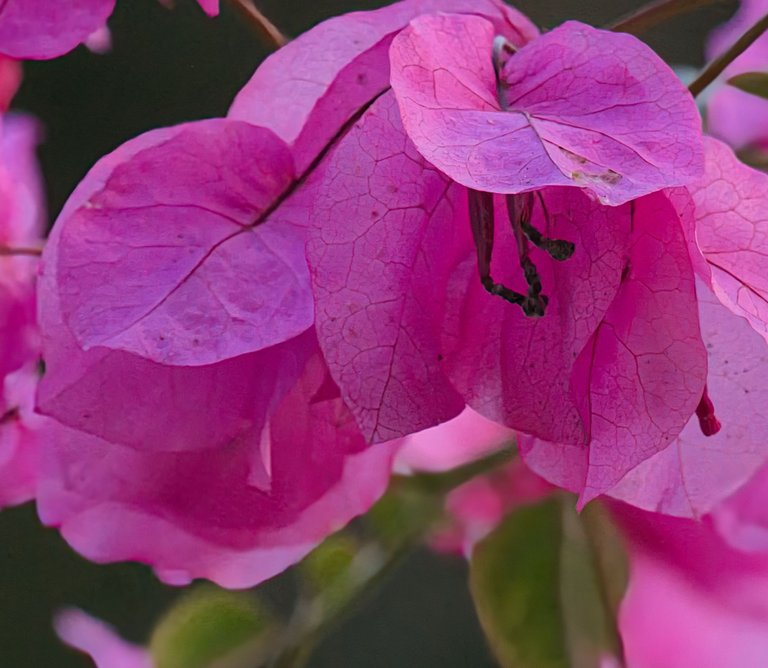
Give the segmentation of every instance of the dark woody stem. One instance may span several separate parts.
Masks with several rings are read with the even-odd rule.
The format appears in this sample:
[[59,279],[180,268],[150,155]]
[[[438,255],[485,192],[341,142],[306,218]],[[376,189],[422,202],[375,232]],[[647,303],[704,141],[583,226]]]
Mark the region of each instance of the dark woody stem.
[[698,95],[722,73],[726,68],[730,64],[760,37],[768,28],[768,13],[740,37],[727,51],[707,65],[697,78],[689,85],[689,90],[694,97]]
[[230,0],[230,2],[235,8],[248,22],[256,31],[265,43],[272,49],[278,49],[288,43],[289,39],[263,14],[261,13],[251,0]]
[[605,26],[606,29],[634,34],[640,34],[647,30],[672,18],[722,1],[723,0],[657,0]]
[[32,256],[36,257],[42,255],[42,248],[34,247],[12,247],[0,245],[0,257],[7,256]]

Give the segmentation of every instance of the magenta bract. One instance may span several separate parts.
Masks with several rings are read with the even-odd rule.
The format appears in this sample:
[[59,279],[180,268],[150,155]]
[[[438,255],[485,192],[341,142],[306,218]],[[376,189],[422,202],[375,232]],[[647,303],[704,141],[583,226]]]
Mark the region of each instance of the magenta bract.
[[518,193],[555,185],[574,185],[592,190],[605,204],[617,205],[665,187],[684,185],[702,172],[701,124],[693,99],[666,64],[645,45],[629,35],[604,32],[576,22],[567,23],[524,45],[512,42],[511,53],[497,60],[497,74],[491,56],[497,31],[491,23],[479,16],[435,15],[418,18],[396,37],[391,47],[392,81],[408,135],[425,158],[457,182],[478,190],[505,193]]
[[[131,156],[118,164],[108,157],[88,178],[89,194],[61,220],[56,248],[61,312],[84,351],[97,346],[134,353],[153,361],[178,366],[206,365],[263,349],[297,335],[312,325],[313,311],[301,236],[294,231],[279,205],[289,194],[294,176],[291,155],[283,143],[269,131],[236,121],[212,120],[149,133],[123,147],[122,154]],[[103,281],[107,271],[111,281]]]
[[248,587],[272,576],[303,557],[325,537],[370,507],[385,489],[391,468],[392,446],[367,448],[351,417],[339,399],[318,396],[328,373],[317,355],[310,360],[297,383],[275,409],[262,432],[221,447],[193,453],[143,453],[52,424],[43,447],[37,508],[44,523],[59,527],[67,542],[93,561],[136,560],[151,564],[161,579],[172,584],[185,584],[195,577],[204,577],[230,588]]

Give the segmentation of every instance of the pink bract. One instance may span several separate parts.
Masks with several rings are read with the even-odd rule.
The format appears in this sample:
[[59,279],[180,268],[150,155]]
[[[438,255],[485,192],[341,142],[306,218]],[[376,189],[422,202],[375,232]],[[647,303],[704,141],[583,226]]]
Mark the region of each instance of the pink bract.
[[[739,163],[728,146],[711,139],[707,140],[707,172],[700,181],[688,187],[693,205],[683,216],[692,216],[689,246],[699,279],[698,296],[703,339],[708,351],[707,391],[722,427],[717,434],[705,436],[697,416],[692,416],[678,438],[667,448],[649,458],[628,474],[609,494],[645,509],[686,517],[700,517],[743,485],[762,465],[768,455],[768,427],[762,407],[768,399],[764,368],[768,359],[765,299],[768,292],[764,279],[766,269],[763,233],[768,177]],[[588,465],[586,453],[575,448],[535,442],[523,437],[523,449],[529,465],[546,478],[576,492],[581,489]],[[674,199],[679,206],[683,201],[678,193]]]
[[60,639],[72,647],[89,655],[97,668],[154,668],[148,650],[125,641],[118,636],[113,628],[77,609],[66,609],[57,614],[54,621],[55,630]]
[[514,443],[514,432],[500,424],[490,421],[471,409],[467,408],[454,419],[408,437],[403,442],[396,455],[394,467],[396,473],[429,472],[442,472],[461,466]]
[[[98,347],[83,351],[64,321],[58,279],[60,239],[72,212],[89,209],[84,205],[94,193],[102,192],[117,167],[128,164],[148,146],[150,153],[157,146],[152,140],[176,136],[172,131],[160,131],[151,136],[140,138],[122,147],[98,163],[70,198],[50,236],[43,257],[42,278],[39,293],[39,310],[47,372],[41,384],[38,403],[41,410],[71,427],[113,442],[148,450],[179,451],[221,447],[252,432],[260,433],[270,407],[293,385],[311,350],[312,334],[290,338],[264,350],[232,357],[215,364],[188,366],[167,366],[128,352]],[[216,214],[202,209],[197,220],[203,222],[219,220]],[[147,221],[139,216],[130,219],[150,232]],[[132,231],[113,227],[117,236]],[[224,202],[239,202],[236,197],[227,195]],[[285,278],[289,287],[294,279],[290,274]],[[176,252],[183,253],[184,245],[176,245]],[[199,126],[192,125],[193,135]],[[216,342],[208,335],[205,341]]]
[[[133,353],[153,361],[178,366],[202,366],[260,350],[298,335],[312,325],[313,311],[301,237],[295,230],[281,203],[290,195],[294,172],[290,153],[281,140],[267,130],[236,121],[211,120],[148,133],[124,146],[123,153],[131,156],[119,163],[107,158],[88,179],[89,195],[59,219],[57,280],[63,317],[85,351],[96,346]],[[251,290],[241,289],[250,282]]]
[[393,38],[410,20],[423,13],[442,11],[476,13],[484,16],[503,34],[520,46],[539,34],[534,25],[518,11],[498,0],[405,0],[374,11],[352,13],[330,19],[295,39],[265,60],[238,95],[229,112],[229,117],[268,127],[291,146],[299,172],[305,171],[325,144],[332,141],[343,125],[362,111],[379,95],[388,89],[390,84],[388,51]]
[[665,517],[622,506],[614,509],[629,539],[630,561],[629,587],[620,609],[619,624],[628,665],[639,668],[735,668],[764,665],[768,660],[768,607],[765,602],[768,591],[768,558],[764,555],[747,555],[727,546],[714,530],[710,522],[698,522]]
[[520,193],[548,186],[573,185],[590,189],[604,203],[617,205],[666,187],[684,185],[701,173],[703,165],[700,119],[692,98],[668,66],[645,45],[629,35],[602,31],[571,21],[537,38],[500,61],[498,86],[492,60],[496,28],[482,17],[449,15],[420,16],[395,38],[391,47],[392,85],[401,109],[406,132],[424,157],[457,182],[477,190],[501,193]]
[[707,139],[706,175],[689,188],[694,200],[696,209],[696,242],[708,265],[713,289],[720,300],[735,313],[747,319],[755,330],[768,340],[768,255],[765,250],[768,239],[768,211],[765,206],[768,201],[768,175],[743,165],[728,146],[716,140]]
[[389,479],[393,446],[367,448],[351,417],[339,399],[324,397],[321,390],[327,382],[327,370],[318,355],[310,360],[298,382],[274,410],[267,425],[249,441],[234,441],[228,446],[198,452],[146,454],[52,424],[44,440],[37,507],[44,523],[59,527],[67,542],[88,558],[99,563],[130,559],[151,564],[160,578],[171,584],[186,584],[193,578],[204,577],[230,588],[250,587],[272,576],[299,560],[324,538],[367,509],[382,495]]
[[[386,94],[365,113],[324,165],[319,178],[326,180],[315,201],[314,226],[308,249],[317,306],[319,339],[336,382],[368,439],[382,441],[425,429],[459,414],[466,402],[485,416],[514,428],[582,447],[589,441],[593,464],[589,478],[582,481],[586,500],[616,484],[627,471],[666,446],[680,431],[701,399],[706,365],[704,348],[699,337],[693,271],[683,230],[673,204],[662,194],[650,195],[627,207],[603,208],[576,189],[546,188],[536,201],[532,222],[549,234],[576,241],[576,254],[560,264],[538,249],[531,250],[550,298],[546,316],[529,319],[517,308],[485,292],[479,280],[467,212],[466,191],[427,164],[404,135],[392,96]],[[515,258],[510,233],[499,223],[494,252],[505,258]],[[522,274],[510,260],[495,277],[519,290]]]

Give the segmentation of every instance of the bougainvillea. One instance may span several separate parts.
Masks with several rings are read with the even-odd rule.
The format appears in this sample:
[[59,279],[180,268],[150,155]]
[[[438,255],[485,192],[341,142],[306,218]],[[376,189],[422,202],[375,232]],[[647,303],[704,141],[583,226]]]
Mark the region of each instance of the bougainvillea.
[[[566,547],[590,520],[573,511],[600,497],[630,554],[630,584],[617,621],[626,651],[604,651],[600,664],[626,658],[629,666],[720,665],[720,648],[703,641],[687,655],[665,634],[653,651],[646,640],[660,625],[648,612],[669,591],[674,611],[706,629],[722,625],[740,663],[763,661],[764,611],[747,590],[762,591],[768,542],[763,490],[768,460],[768,388],[763,380],[768,340],[768,176],[743,164],[730,146],[705,136],[694,98],[663,60],[635,36],[570,21],[542,34],[528,18],[499,0],[411,0],[327,20],[270,55],[238,94],[227,115],[145,132],[105,156],[86,174],[61,211],[41,252],[42,196],[33,152],[40,130],[30,119],[5,113],[20,81],[19,60],[54,58],[82,44],[103,48],[115,0],[72,0],[43,8],[40,2],[5,0],[0,14],[0,508],[35,497],[40,518],[95,563],[131,560],[147,563],[164,582],[181,586],[202,577],[228,588],[252,587],[307,557],[325,539],[385,499],[343,539],[360,548],[350,557],[349,580],[367,581],[383,564],[392,524],[402,535],[395,554],[432,532],[433,545],[468,554],[520,509],[560,498],[547,512]],[[150,665],[154,660],[82,613],[69,611],[56,622],[61,638],[105,664]],[[739,149],[761,143],[761,122],[733,124],[739,93],[721,87],[710,105],[709,128]],[[302,599],[294,626],[312,637],[316,602]],[[757,67],[762,42],[725,70],[727,75]],[[712,54],[722,54],[735,37],[733,26],[713,37]],[[734,19],[739,32],[757,17],[756,1]],[[218,14],[217,0],[198,0],[207,15]],[[431,532],[443,507],[450,524]]]

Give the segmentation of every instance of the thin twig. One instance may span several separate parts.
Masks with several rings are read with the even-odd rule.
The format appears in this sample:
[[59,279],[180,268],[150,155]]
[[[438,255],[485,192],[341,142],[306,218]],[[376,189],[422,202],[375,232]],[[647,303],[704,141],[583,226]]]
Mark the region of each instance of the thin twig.
[[231,4],[242,14],[249,23],[269,46],[274,49],[278,49],[288,43],[289,39],[255,6],[251,0],[230,0]]
[[676,16],[690,12],[718,2],[723,0],[657,0],[631,13],[626,15],[607,25],[606,29],[618,32],[624,32],[637,35]]
[[709,63],[694,81],[689,85],[689,90],[694,97],[698,95],[710,84],[739,56],[748,48],[768,29],[768,13],[745,32],[726,52]]
[[0,245],[0,257],[5,256],[40,256],[42,253],[42,248],[38,247],[12,247]]

